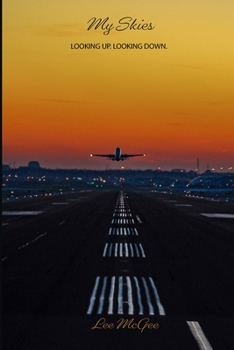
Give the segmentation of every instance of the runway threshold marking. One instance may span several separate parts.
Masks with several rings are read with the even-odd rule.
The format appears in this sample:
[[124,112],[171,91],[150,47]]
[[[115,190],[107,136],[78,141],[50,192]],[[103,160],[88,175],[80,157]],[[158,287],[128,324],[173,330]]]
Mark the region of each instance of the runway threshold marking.
[[112,224],[134,224],[134,220],[132,219],[113,219],[112,222]]
[[[98,314],[105,313],[112,314],[115,312],[118,314],[124,314],[126,313],[130,315],[134,314],[147,314],[154,315],[158,313],[160,315],[165,315],[165,311],[161,303],[156,286],[152,278],[148,277],[126,276],[111,276],[111,280],[109,276],[102,277],[98,276],[95,281],[94,287],[91,296],[87,314]],[[137,296],[137,300],[135,300],[135,295]]]
[[132,227],[128,228],[129,227],[111,227],[109,230],[109,235],[126,236],[134,235],[138,236],[139,235],[137,229]]
[[201,213],[199,214],[210,218],[221,218],[230,219],[234,219],[234,214],[217,213],[216,213]]
[[124,213],[120,212],[122,213],[114,213],[113,216],[116,217],[132,217],[132,214],[130,213]]
[[213,350],[203,331],[198,322],[191,321],[187,321],[187,323],[195,339],[196,340],[200,350]]
[[103,257],[131,257],[146,258],[145,253],[141,243],[106,243],[104,247],[103,253]]

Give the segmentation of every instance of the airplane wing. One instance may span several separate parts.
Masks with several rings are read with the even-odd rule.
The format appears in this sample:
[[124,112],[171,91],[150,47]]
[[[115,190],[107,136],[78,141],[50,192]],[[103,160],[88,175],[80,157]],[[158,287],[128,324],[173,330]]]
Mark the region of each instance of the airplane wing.
[[145,156],[145,154],[123,154],[122,153],[121,158],[125,159],[129,157],[141,156]]
[[113,154],[90,154],[91,158],[93,156],[104,157],[112,159],[116,158],[115,157],[115,155]]

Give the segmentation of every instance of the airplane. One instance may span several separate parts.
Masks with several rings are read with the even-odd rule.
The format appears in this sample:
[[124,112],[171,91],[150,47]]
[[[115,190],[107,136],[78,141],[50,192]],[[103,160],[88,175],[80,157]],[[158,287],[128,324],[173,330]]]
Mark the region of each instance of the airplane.
[[93,156],[105,157],[111,159],[113,161],[122,161],[129,157],[141,156],[145,156],[145,154],[122,154],[121,149],[120,147],[117,147],[115,151],[115,154],[90,154],[91,158]]

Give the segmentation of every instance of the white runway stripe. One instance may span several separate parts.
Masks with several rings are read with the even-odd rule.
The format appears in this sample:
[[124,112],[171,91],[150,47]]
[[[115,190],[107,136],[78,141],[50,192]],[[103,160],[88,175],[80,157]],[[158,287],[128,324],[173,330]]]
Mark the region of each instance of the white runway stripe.
[[119,253],[120,257],[123,257],[123,246],[121,242],[120,245],[120,249]]
[[154,315],[154,310],[151,300],[148,287],[147,285],[144,277],[142,277],[142,279],[144,286],[146,294],[147,302],[149,309],[149,313],[150,315]]
[[127,276],[126,279],[127,279],[127,283],[128,293],[127,292],[128,298],[128,304],[129,308],[128,310],[128,314],[131,315],[134,313],[133,299],[132,292],[132,287],[130,277]]
[[111,242],[109,252],[109,257],[111,257],[113,245]]
[[135,234],[138,235],[138,232],[136,228],[134,228]]
[[142,224],[142,222],[138,215],[136,215],[136,217],[138,221],[138,222]]
[[114,256],[117,257],[118,255],[118,244],[116,242],[115,247],[115,252]]
[[130,243],[131,257],[134,257],[134,253],[132,243]]
[[127,215],[130,211],[130,209],[125,209],[127,208],[122,209],[124,208],[118,209],[117,206],[114,210],[115,213],[127,213]]
[[145,254],[143,249],[142,244],[139,244],[140,249],[143,257],[145,258]]
[[125,256],[128,257],[129,255],[128,251],[128,247],[127,243],[124,244],[125,250]]
[[137,229],[132,227],[128,228],[130,227],[111,227],[109,230],[109,235],[123,235],[127,236],[134,235],[138,236],[139,235]]
[[105,258],[106,254],[108,245],[106,242],[104,249],[103,255]]
[[44,211],[3,211],[2,214],[3,216],[8,215],[13,215],[11,216],[17,215],[21,215],[19,216],[26,215],[38,215],[42,213],[44,213]]
[[160,299],[155,285],[154,284],[154,283],[151,277],[149,277],[150,282],[153,289],[156,301],[157,306],[158,306],[160,316],[161,315],[165,315],[165,312],[163,307],[160,301]]
[[105,294],[107,279],[107,277],[104,277],[103,287],[102,288],[101,295],[99,299],[99,305],[98,312],[96,313],[101,314],[103,310],[104,300],[105,302]]
[[130,213],[118,213],[114,212],[113,215],[113,217],[132,217],[132,214]]
[[[146,257],[144,250],[141,244],[138,243],[106,243],[103,250],[103,257],[125,257],[129,257],[129,252],[130,250],[130,255],[131,257],[144,258]],[[112,255],[112,251],[113,245],[114,244],[114,252]]]
[[137,256],[137,257],[141,256],[139,254],[139,251],[136,243],[134,244]]
[[143,307],[142,303],[140,290],[138,281],[136,277],[134,277],[134,280],[136,285],[137,291],[137,295],[139,310],[139,314],[143,314]]
[[156,287],[152,278],[150,277],[143,277],[139,278],[135,276],[115,276],[107,277],[109,276],[101,277],[100,276],[96,278],[88,309],[87,314],[113,314],[144,315],[142,314],[151,315],[165,315],[165,312],[160,300]]
[[213,349],[210,344],[202,330],[198,322],[188,321],[187,322],[187,323],[195,339],[196,340],[200,350],[213,350]]
[[118,314],[123,314],[123,278],[121,275],[119,278],[119,283],[118,298]]
[[95,284],[90,300],[90,304],[88,309],[87,314],[91,314],[93,310],[94,304],[96,300],[96,296],[97,290],[99,284],[100,278],[100,277],[99,275],[96,279]]
[[114,298],[115,282],[115,277],[113,276],[111,280],[111,286],[109,298],[109,301],[108,314],[113,314],[113,304]]
[[223,218],[230,219],[234,219],[234,214],[228,214],[222,213],[224,214],[218,213],[201,213],[199,214],[210,218]]
[[111,223],[114,224],[133,224],[135,223],[134,219],[112,219]]

